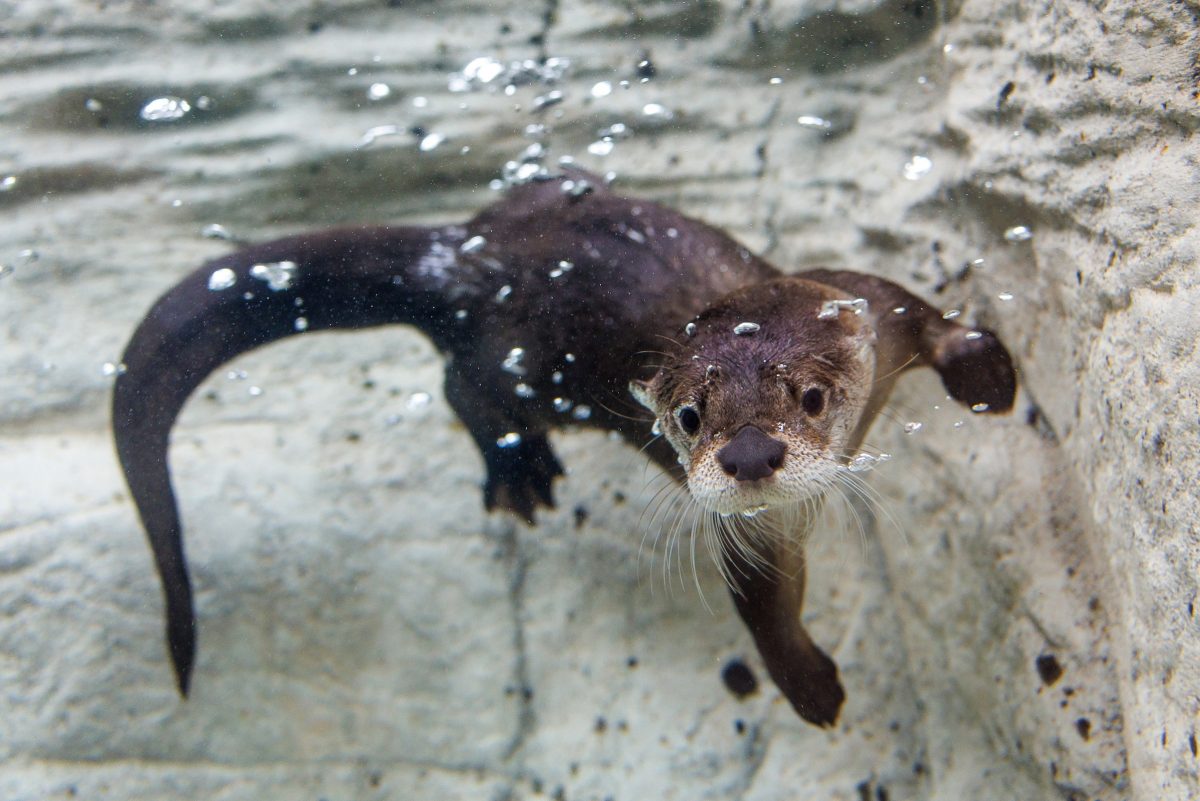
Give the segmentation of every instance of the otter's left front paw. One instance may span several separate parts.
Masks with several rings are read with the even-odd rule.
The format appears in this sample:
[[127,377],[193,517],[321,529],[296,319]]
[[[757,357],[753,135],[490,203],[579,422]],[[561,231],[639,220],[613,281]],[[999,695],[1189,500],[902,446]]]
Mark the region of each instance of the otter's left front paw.
[[934,349],[933,364],[949,394],[961,403],[992,413],[1007,412],[1012,408],[1017,384],[1017,376],[1009,353],[994,333],[985,329],[972,330],[956,326],[940,337]]
[[554,509],[552,484],[555,477],[563,475],[564,471],[544,435],[523,435],[517,442],[498,444],[488,449],[484,456],[487,469],[487,478],[484,489],[485,506],[488,510],[501,509],[511,511],[532,525],[534,521],[534,511],[540,505]]

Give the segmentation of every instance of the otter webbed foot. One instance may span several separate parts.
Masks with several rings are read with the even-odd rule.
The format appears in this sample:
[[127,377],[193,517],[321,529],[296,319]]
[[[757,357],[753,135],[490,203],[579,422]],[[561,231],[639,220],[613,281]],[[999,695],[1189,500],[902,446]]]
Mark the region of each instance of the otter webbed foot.
[[539,505],[548,508],[555,508],[552,487],[554,478],[565,474],[545,435],[526,434],[511,442],[516,435],[506,435],[507,438],[487,448],[484,453],[487,477],[484,487],[485,507],[489,510],[502,509],[514,513],[530,524],[534,524],[534,512]]

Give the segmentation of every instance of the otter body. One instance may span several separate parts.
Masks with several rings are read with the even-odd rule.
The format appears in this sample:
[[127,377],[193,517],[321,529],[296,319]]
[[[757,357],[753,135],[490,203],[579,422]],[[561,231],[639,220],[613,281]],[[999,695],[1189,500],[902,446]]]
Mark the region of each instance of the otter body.
[[218,366],[248,350],[300,332],[414,324],[447,356],[445,395],[485,458],[484,503],[532,522],[537,506],[553,506],[552,481],[563,472],[546,436],[552,427],[587,426],[617,432],[639,448],[647,443],[648,423],[619,412],[630,392],[655,415],[659,436],[644,449],[651,459],[686,483],[737,605],[774,680],[801,716],[821,726],[834,723],[844,696],[834,664],[809,638],[799,621],[804,582],[801,544],[826,487],[845,466],[902,369],[923,365],[937,368],[951,396],[979,411],[1008,411],[1016,381],[1010,358],[994,335],[944,320],[940,312],[890,282],[851,272],[815,271],[786,276],[720,232],[662,206],[613,194],[593,175],[575,173],[521,186],[462,226],[341,228],[253,246],[203,265],[160,298],[137,329],[126,350],[114,391],[113,420],[118,455],[152,547],[166,598],[168,644],[180,691],[187,694],[195,652],[195,614],[167,457],[168,434],[188,395]]

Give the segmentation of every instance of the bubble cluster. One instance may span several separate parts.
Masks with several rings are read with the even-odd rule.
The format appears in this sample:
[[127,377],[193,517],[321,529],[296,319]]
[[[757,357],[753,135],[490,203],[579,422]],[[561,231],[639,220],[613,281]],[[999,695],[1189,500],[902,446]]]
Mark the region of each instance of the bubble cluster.
[[515,347],[510,350],[501,364],[501,369],[511,374],[521,376],[526,375],[527,371],[522,364],[525,354],[524,348],[520,347]]
[[250,277],[267,283],[268,287],[271,291],[280,291],[290,289],[299,267],[294,261],[284,261],[255,264],[250,268]]
[[538,84],[551,85],[561,81],[570,69],[570,60],[562,57],[549,57],[542,60],[527,59],[504,62],[489,56],[480,56],[468,62],[461,71],[450,76],[448,87],[451,92],[459,93],[486,90],[496,91],[502,86],[508,95],[518,86]]
[[864,298],[856,298],[854,299],[839,299],[824,301],[817,316],[820,319],[832,319],[837,317],[841,310],[845,310],[850,311],[856,315],[860,315],[868,310],[868,301]]
[[166,122],[179,120],[188,114],[191,110],[191,105],[187,100],[174,96],[164,96],[149,101],[141,108],[139,115],[142,120],[149,122]]

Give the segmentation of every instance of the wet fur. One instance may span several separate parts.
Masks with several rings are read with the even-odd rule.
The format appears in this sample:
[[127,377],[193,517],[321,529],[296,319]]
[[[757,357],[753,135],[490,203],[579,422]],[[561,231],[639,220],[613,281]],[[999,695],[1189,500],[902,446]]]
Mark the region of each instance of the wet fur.
[[[687,394],[707,378],[694,372],[694,349],[707,341],[719,372],[739,380],[713,436],[730,438],[747,423],[772,423],[794,392],[764,402],[756,387],[777,356],[789,364],[779,386],[819,380],[860,396],[851,429],[840,433],[847,454],[857,447],[900,372],[911,367],[933,366],[954,398],[996,412],[1011,408],[1016,377],[1008,353],[990,331],[973,334],[893,283],[857,273],[815,270],[788,277],[717,230],[659,205],[613,194],[594,175],[574,173],[518,187],[464,225],[429,228],[397,227],[350,228],[305,234],[247,248],[205,264],[160,297],[131,337],[113,393],[113,424],[118,455],[152,548],[165,593],[168,644],[180,691],[187,694],[195,656],[195,612],[167,456],[169,431],[191,392],[220,365],[246,351],[298,333],[296,317],[304,316],[308,332],[399,324],[415,325],[448,357],[444,394],[473,437],[486,465],[484,504],[533,522],[537,506],[553,506],[552,481],[564,472],[545,434],[554,427],[585,426],[616,432],[637,447],[646,444],[646,424],[620,412],[631,379],[660,406],[664,389]],[[834,663],[811,641],[799,620],[804,588],[803,541],[828,481],[817,477],[812,494],[755,522],[736,524],[710,518],[694,528],[718,557],[736,605],[777,685],[803,718],[820,726],[835,723],[844,695]],[[868,314],[842,313],[832,327],[813,313],[821,298],[867,298]],[[661,437],[643,448],[654,462],[678,475],[678,447]],[[293,281],[273,288],[252,274],[253,266],[294,263]],[[831,434],[789,417],[793,441],[821,442]],[[721,327],[748,319],[764,326],[754,336],[731,336]],[[213,272],[232,269],[237,282],[229,289],[209,289]],[[856,375],[846,360],[868,348],[871,369]],[[692,342],[682,331],[690,320],[708,332]],[[584,180],[591,191],[569,191]]]

